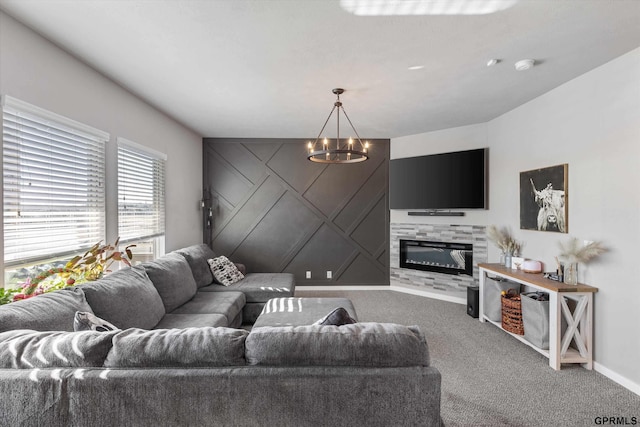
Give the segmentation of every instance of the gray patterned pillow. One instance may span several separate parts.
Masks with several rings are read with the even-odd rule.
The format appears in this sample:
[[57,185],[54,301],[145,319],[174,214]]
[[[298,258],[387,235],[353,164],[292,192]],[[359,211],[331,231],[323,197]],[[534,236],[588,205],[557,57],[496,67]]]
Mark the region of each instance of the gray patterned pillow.
[[227,286],[231,285],[245,278],[244,275],[240,272],[234,263],[224,256],[220,256],[207,261],[214,276],[222,285]]
[[91,331],[104,332],[118,330],[118,328],[112,324],[88,312],[76,312],[75,314],[73,323],[74,331]]

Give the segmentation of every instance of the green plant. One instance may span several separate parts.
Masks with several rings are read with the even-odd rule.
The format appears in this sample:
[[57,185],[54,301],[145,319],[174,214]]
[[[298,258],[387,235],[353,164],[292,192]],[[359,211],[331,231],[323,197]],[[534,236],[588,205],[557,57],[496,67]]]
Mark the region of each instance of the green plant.
[[78,276],[75,280],[90,281],[97,280],[105,273],[110,271],[109,268],[114,262],[124,262],[128,267],[133,256],[131,249],[137,245],[129,245],[122,252],[117,249],[119,241],[119,237],[113,245],[108,244],[100,245],[100,242],[95,245],[82,256],[77,256],[73,258],[66,264],[65,269],[71,271],[73,275]]
[[49,292],[82,283],[99,279],[106,273],[110,272],[111,265],[115,262],[122,262],[128,266],[132,265],[129,261],[134,257],[131,249],[137,245],[128,245],[123,252],[118,249],[119,238],[114,244],[102,244],[98,242],[81,256],[76,256],[67,262],[64,267],[50,269],[40,273],[35,278],[27,277],[25,281],[19,284],[17,289],[0,289],[0,305],[10,302],[28,298],[44,293]]
[[13,301],[13,299],[14,295],[19,291],[16,289],[12,289],[0,288],[0,305],[5,304],[6,304]]

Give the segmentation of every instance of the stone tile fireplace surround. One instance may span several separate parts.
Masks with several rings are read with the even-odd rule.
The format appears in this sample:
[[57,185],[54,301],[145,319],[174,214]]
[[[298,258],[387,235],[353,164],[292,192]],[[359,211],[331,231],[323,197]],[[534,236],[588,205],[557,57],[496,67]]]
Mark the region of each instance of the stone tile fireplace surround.
[[[448,297],[466,300],[466,287],[478,285],[479,276],[478,263],[487,262],[487,250],[486,227],[478,225],[419,224],[409,223],[391,223],[390,242],[390,274],[391,284],[406,285],[431,293],[441,294]],[[451,275],[442,273],[399,268],[400,239],[419,240],[443,242],[469,243],[473,245],[473,277],[465,275]]]

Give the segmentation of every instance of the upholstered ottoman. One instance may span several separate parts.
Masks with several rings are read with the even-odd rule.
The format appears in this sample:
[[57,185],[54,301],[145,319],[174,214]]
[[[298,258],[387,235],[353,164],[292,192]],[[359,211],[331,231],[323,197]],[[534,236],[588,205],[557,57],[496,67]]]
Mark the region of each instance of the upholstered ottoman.
[[253,327],[272,326],[293,326],[310,325],[318,321],[337,308],[341,307],[345,309],[353,319],[357,320],[356,312],[351,301],[345,298],[307,298],[291,297],[289,298],[275,298],[267,301],[261,313],[258,317]]

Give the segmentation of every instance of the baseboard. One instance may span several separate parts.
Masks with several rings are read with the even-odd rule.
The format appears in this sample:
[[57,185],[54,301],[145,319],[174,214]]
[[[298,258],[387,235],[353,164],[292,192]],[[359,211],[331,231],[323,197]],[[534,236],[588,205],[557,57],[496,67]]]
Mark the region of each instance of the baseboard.
[[626,388],[632,392],[640,396],[640,384],[635,383],[627,378],[615,372],[599,363],[594,361],[593,365],[595,370],[608,378]]
[[454,303],[465,305],[467,304],[466,298],[457,297],[423,290],[399,285],[391,284],[390,290],[400,292],[416,295],[422,296]]
[[377,286],[316,286],[312,285],[306,286],[296,286],[296,292],[313,291],[353,291],[380,290],[393,291],[411,294],[455,303],[465,305],[467,304],[466,299],[412,288],[394,285],[387,286],[383,285]]
[[352,285],[354,286],[342,285],[331,286],[327,285],[299,285],[301,286],[296,286],[295,290],[296,292],[313,291],[347,291],[370,290],[390,290],[390,287],[385,285],[369,286],[364,286]]

